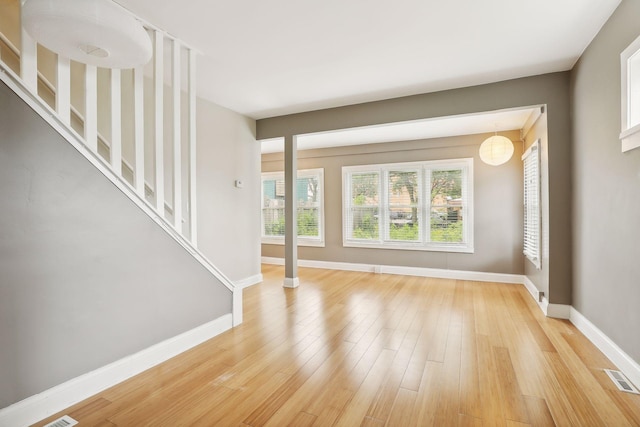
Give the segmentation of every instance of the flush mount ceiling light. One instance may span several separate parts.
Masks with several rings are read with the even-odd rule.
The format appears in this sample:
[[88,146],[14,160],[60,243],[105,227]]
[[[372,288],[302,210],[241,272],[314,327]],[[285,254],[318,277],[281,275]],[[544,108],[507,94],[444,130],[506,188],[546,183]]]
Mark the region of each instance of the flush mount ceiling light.
[[479,151],[480,158],[485,163],[494,166],[500,165],[507,162],[512,156],[514,152],[513,144],[511,140],[503,136],[499,136],[497,134],[488,138],[481,144]]
[[80,62],[106,68],[132,68],[146,63],[151,59],[152,53],[151,41],[144,27],[131,15],[110,0],[22,0],[22,22],[27,32],[40,44],[64,57]]

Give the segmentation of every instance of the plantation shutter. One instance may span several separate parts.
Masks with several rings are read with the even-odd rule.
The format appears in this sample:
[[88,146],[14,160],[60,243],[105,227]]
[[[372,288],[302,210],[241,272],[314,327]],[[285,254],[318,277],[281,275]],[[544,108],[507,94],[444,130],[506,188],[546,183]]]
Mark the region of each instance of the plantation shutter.
[[522,158],[524,163],[524,238],[523,253],[540,269],[540,181],[540,172],[539,139],[525,152]]
[[468,239],[465,232],[465,224],[469,219],[469,190],[467,186],[468,180],[466,175],[470,172],[464,165],[447,168],[432,168],[428,174],[429,208],[429,241],[436,243],[465,243]]
[[348,239],[370,241],[380,241],[380,172],[375,170],[370,171],[356,172],[349,173],[345,182],[346,187],[344,194],[348,196],[345,202],[345,217],[343,233]]

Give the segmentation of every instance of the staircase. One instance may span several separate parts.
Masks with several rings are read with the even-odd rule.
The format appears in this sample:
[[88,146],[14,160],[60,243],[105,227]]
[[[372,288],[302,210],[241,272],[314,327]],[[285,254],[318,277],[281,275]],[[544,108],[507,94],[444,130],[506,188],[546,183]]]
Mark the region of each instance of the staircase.
[[[111,70],[78,63],[59,56],[38,44],[21,28],[20,0],[0,0],[0,74],[3,108],[0,141],[4,190],[4,209],[10,213],[0,230],[4,281],[0,282],[0,316],[2,323],[0,353],[0,426],[28,425],[145,370],[242,322],[242,291],[199,250],[196,190],[196,50],[148,23],[143,23],[155,49],[150,63],[132,70]],[[63,243],[74,249],[59,257],[56,252]],[[47,135],[33,139],[31,129],[45,130]],[[70,228],[77,232],[70,238],[59,237]],[[40,198],[31,199],[33,182]],[[77,156],[55,132],[82,155]],[[111,245],[95,244],[97,236]],[[118,190],[114,189],[96,170],[106,177]],[[131,207],[130,199],[144,214]],[[60,220],[68,228],[59,231]],[[35,224],[36,232],[23,224]],[[42,126],[41,118],[52,127]]]
[[9,0],[0,5],[0,78],[99,170],[234,294],[233,325],[242,323],[241,296],[234,284],[197,249],[196,148],[196,51],[181,41],[148,23],[142,22],[152,40],[154,49],[152,61],[144,66],[129,70],[103,69],[75,62],[57,55],[34,41],[20,26],[20,0]]

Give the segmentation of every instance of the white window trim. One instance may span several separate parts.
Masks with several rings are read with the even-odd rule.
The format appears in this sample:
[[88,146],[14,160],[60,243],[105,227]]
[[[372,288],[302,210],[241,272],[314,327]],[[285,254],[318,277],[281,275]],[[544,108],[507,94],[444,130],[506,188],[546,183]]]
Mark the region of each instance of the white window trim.
[[[343,188],[342,203],[343,207],[342,217],[343,225],[342,230],[344,247],[389,249],[445,252],[468,253],[474,253],[473,208],[473,158],[453,159],[383,164],[352,166],[346,166],[342,168],[342,184]],[[385,212],[388,207],[386,200],[387,190],[383,190],[385,179],[385,174],[394,170],[407,170],[416,169],[420,171],[418,177],[421,181],[421,188],[425,188],[428,177],[427,171],[453,168],[462,168],[464,174],[463,179],[468,183],[463,188],[463,197],[467,202],[463,229],[465,243],[454,243],[430,242],[426,240],[428,227],[422,227],[422,241],[417,242],[395,241],[387,240],[385,235],[387,231],[385,223],[387,215],[382,212],[379,216],[379,228],[382,239],[377,241],[353,239],[348,236],[345,225],[349,212],[351,193],[349,174],[355,172],[379,172],[380,186],[380,210]],[[430,199],[421,194],[419,209],[421,213],[420,218],[430,218]],[[420,222],[426,224],[425,219]]]
[[636,148],[640,146],[640,123],[630,127],[629,118],[630,109],[629,106],[630,98],[629,93],[630,89],[629,78],[631,77],[629,74],[630,59],[636,55],[640,55],[640,37],[638,37],[620,54],[621,66],[621,131],[620,136],[622,153]]
[[[313,177],[318,176],[319,182],[319,192],[320,196],[318,225],[319,237],[299,236],[297,238],[298,246],[317,247],[325,247],[324,200],[324,168],[317,168],[315,169],[297,170],[297,178]],[[264,205],[264,190],[263,181],[270,179],[284,179],[284,171],[278,171],[276,172],[265,172],[261,174],[261,244],[281,245],[285,245],[284,237],[268,236],[264,236],[264,216],[262,212]]]
[[[524,250],[525,243],[523,239],[523,252],[527,259],[528,259],[534,264],[537,269],[541,269],[541,230],[542,232],[541,224],[542,220],[541,205],[541,167],[540,144],[540,140],[538,139],[528,148],[522,156],[522,160],[524,164],[533,151],[537,151],[536,163],[537,172],[537,202],[538,208],[537,217],[537,236],[536,253],[534,254],[529,253],[525,248]],[[525,217],[524,219],[526,227],[526,217],[527,207],[525,204],[524,209]],[[523,174],[525,170],[525,165],[523,164]],[[527,185],[526,184],[523,178],[523,185]],[[526,198],[526,189],[524,189],[525,196]]]

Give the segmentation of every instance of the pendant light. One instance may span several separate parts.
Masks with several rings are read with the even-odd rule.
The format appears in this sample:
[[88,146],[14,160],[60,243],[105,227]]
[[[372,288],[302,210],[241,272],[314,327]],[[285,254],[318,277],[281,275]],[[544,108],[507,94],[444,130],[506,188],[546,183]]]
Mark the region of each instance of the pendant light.
[[496,134],[486,139],[481,145],[479,151],[479,156],[484,163],[494,166],[500,165],[506,163],[512,156],[514,152],[514,147],[512,141],[506,137],[498,135],[496,131]]
[[22,0],[22,20],[24,28],[39,44],[60,55],[79,62],[107,68],[132,68],[147,63],[152,57],[152,48],[150,38],[141,23],[132,15],[111,0]]

